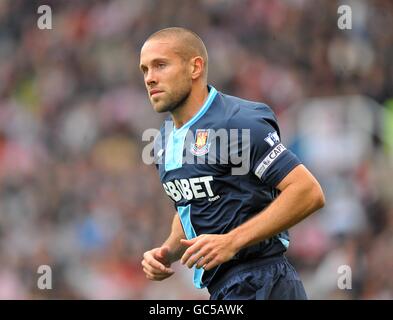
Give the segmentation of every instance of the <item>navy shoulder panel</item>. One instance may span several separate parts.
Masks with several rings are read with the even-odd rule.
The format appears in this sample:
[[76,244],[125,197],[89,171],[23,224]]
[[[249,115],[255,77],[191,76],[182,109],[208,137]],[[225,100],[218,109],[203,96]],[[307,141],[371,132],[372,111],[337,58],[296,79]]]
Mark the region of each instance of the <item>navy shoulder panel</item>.
[[228,95],[222,93],[220,98],[223,100],[223,104],[225,107],[225,109],[229,109],[226,114],[225,120],[229,122],[231,127],[238,128],[247,128],[252,127],[256,124],[266,123],[275,129],[280,136],[279,127],[277,121],[277,119],[272,109],[267,105],[263,103],[251,101]]

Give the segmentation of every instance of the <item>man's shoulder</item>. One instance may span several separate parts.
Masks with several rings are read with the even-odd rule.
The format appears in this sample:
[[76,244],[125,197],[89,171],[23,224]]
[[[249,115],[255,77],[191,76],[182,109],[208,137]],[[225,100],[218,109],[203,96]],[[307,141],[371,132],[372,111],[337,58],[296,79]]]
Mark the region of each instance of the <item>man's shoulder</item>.
[[245,109],[250,110],[264,110],[272,112],[272,109],[266,104],[262,102],[260,102],[249,100],[221,92],[219,92],[220,97],[222,98],[225,103],[230,105],[242,107]]
[[238,97],[222,93],[220,93],[220,98],[224,108],[230,110],[226,112],[225,120],[229,126],[238,127],[246,127],[250,125],[255,122],[260,124],[266,122],[271,124],[273,123],[277,124],[277,119],[272,109],[265,103],[248,100]]

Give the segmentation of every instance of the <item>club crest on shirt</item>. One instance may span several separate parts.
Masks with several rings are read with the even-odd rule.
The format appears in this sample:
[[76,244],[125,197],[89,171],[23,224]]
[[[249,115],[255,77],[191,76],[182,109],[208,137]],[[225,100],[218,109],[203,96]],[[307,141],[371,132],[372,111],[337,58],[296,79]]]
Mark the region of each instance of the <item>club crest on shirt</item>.
[[190,151],[193,155],[197,156],[201,156],[207,154],[209,151],[210,143],[208,143],[209,130],[207,129],[197,129],[196,132],[195,143],[191,145]]

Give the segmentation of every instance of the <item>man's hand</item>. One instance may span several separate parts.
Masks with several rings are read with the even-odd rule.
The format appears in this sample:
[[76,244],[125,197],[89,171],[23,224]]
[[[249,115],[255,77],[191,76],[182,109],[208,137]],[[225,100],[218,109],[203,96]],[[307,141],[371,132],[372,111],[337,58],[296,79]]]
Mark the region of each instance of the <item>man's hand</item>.
[[204,270],[209,270],[220,264],[221,264],[231,259],[237,252],[233,245],[233,242],[231,236],[227,234],[220,235],[214,234],[205,234],[190,240],[181,239],[181,243],[189,247],[182,256],[181,261],[182,264],[186,264],[190,268],[196,264],[196,268],[204,267]]
[[145,273],[147,278],[151,280],[158,281],[164,280],[174,274],[174,270],[170,268],[171,262],[169,256],[169,248],[165,246],[157,248],[151,250],[144,253],[142,262],[143,270]]

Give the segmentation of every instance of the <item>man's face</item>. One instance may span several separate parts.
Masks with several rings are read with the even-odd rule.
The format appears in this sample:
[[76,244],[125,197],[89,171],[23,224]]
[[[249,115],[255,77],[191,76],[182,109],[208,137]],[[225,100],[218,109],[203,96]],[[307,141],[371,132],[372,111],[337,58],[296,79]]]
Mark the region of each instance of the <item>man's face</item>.
[[168,39],[153,39],[146,42],[141,49],[140,62],[140,68],[144,76],[144,80],[148,95],[153,107],[156,112],[163,112],[172,111],[186,101],[191,91],[192,80],[189,65],[175,51],[176,40]]

